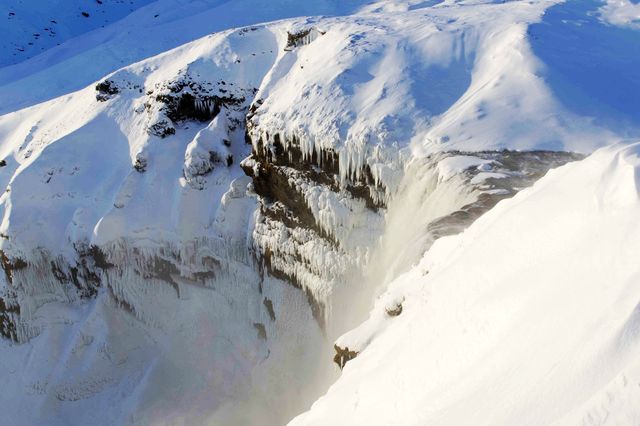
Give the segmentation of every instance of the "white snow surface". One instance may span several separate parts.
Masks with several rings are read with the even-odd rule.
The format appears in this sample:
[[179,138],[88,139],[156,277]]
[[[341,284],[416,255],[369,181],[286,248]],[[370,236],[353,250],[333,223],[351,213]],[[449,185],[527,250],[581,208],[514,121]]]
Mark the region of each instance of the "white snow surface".
[[[318,299],[329,298],[337,277],[354,265],[374,264],[370,273],[388,280],[410,267],[408,239],[424,248],[424,224],[475,198],[455,177],[469,167],[491,170],[473,151],[549,149],[589,153],[624,137],[639,136],[640,118],[634,103],[624,104],[630,120],[616,126],[565,106],[548,64],[534,54],[529,29],[544,18],[560,1],[418,0],[353,1],[170,0],[140,1],[129,11],[103,0],[103,7],[115,7],[104,28],[77,14],[77,2],[68,2],[56,12],[70,17],[59,46],[43,43],[44,52],[21,61],[3,57],[0,79],[0,174],[0,249],[31,262],[76,258],[76,243],[98,244],[124,263],[140,266],[164,252],[179,253],[181,273],[192,274],[188,261],[210,258],[222,265],[213,286],[172,275],[177,291],[161,280],[141,278],[137,270],[126,269],[110,295],[103,287],[96,298],[86,302],[36,274],[27,278],[22,314],[30,326],[20,331],[24,345],[0,342],[0,378],[11,385],[0,390],[0,409],[11,424],[250,424],[258,420],[279,425],[305,409],[338,373],[330,366],[332,336],[324,336],[310,314],[306,294],[278,280],[257,276],[249,250],[264,243],[292,252],[296,243],[304,246],[305,269],[296,271]],[[419,265],[397,280],[377,303],[370,320],[338,341],[363,352],[347,365],[339,382],[296,423],[374,424],[541,423],[563,419],[611,419],[613,410],[636,421],[638,366],[626,360],[634,347],[637,268],[638,147],[605,149],[583,162],[554,171],[534,188],[497,207],[463,235],[439,241]],[[296,137],[305,156],[330,148],[339,154],[341,184],[359,176],[367,165],[387,202],[403,192],[411,209],[390,203],[388,216],[368,210],[362,201],[292,178],[320,227],[335,238],[348,258],[301,228],[291,234],[277,223],[257,223],[255,193],[238,165],[252,150],[244,141],[243,117],[251,104],[259,105],[250,122],[252,135],[268,144],[278,133],[286,146]],[[214,91],[242,99],[210,121],[175,123],[175,134],[162,138],[146,130],[168,117],[155,96],[168,93],[172,82],[188,78]],[[36,24],[50,15],[52,1],[34,1],[29,9],[23,1],[15,17]],[[604,20],[629,29],[629,4],[610,1],[601,13]],[[440,151],[462,151],[434,169],[412,168],[413,161]],[[98,103],[94,86],[108,77],[121,91]],[[3,26],[9,41],[21,38],[30,27]],[[312,30],[295,48],[287,47],[288,33]],[[383,306],[405,306],[399,318],[386,319]],[[625,18],[621,21],[606,11],[622,3]],[[590,54],[586,46],[575,40],[574,55]],[[266,298],[274,302],[276,321],[264,308]],[[113,296],[132,304],[133,313],[114,303]],[[612,70],[628,66],[623,59],[607,62]],[[370,250],[383,233],[382,248],[375,257]],[[627,94],[640,88],[632,78]]]
[[445,181],[451,178],[457,174],[473,167],[476,167],[480,169],[485,165],[491,164],[491,160],[485,160],[477,157],[469,156],[453,156],[442,159],[438,163],[437,168],[440,180]]
[[607,22],[616,26],[629,27],[637,29],[640,29],[640,3],[629,0],[607,0],[606,4],[600,10],[603,19]]
[[[637,424],[640,420],[638,405],[640,378],[638,316],[640,268],[637,261],[640,248],[640,143],[603,148],[585,160],[553,170],[532,187],[499,204],[460,235],[440,239],[411,271],[395,280],[377,302],[367,322],[340,338],[337,344],[361,352],[344,369],[341,377],[309,412],[295,419],[291,425],[358,424],[446,425]],[[401,300],[404,309],[398,317],[387,317],[384,309],[395,306]]]

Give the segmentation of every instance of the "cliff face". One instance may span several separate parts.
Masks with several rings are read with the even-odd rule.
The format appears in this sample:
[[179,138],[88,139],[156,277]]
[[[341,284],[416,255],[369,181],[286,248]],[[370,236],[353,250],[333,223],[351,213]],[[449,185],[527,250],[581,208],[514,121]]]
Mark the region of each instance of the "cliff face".
[[[333,340],[362,320],[385,285],[416,263],[438,238],[460,232],[486,211],[530,185],[550,169],[578,159],[611,136],[609,132],[561,108],[538,77],[539,64],[531,58],[524,30],[544,12],[544,5],[480,2],[433,7],[429,2],[385,2],[342,17],[300,18],[216,33],[112,73],[80,91],[0,117],[2,148],[0,223],[0,330],[6,375],[22,377],[19,389],[0,394],[11,418],[35,422],[72,416],[80,423],[93,421],[92,410],[110,408],[103,423],[249,423],[266,418],[279,425],[309,406],[338,375],[331,358],[342,368],[361,350]],[[403,300],[393,300],[387,312],[394,317],[403,314]],[[538,90],[533,98],[526,87]]]

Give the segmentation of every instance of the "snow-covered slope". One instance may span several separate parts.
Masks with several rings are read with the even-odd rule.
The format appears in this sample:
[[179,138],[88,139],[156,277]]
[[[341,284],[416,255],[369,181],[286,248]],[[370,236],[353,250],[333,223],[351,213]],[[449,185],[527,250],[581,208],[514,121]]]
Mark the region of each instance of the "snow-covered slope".
[[[164,0],[102,0],[102,4],[86,1],[70,0],[62,3],[45,0],[16,0],[0,5],[0,11],[4,10],[7,24],[0,29],[0,35],[6,36],[0,46],[1,64],[16,64],[0,68],[0,114],[22,108],[78,90],[109,73],[122,67],[179,46],[200,37],[219,31],[285,18],[310,15],[331,15],[349,13],[362,4],[364,0],[308,0],[303,2],[292,0],[265,1],[261,0]],[[59,39],[72,37],[58,46]],[[24,47],[25,52],[16,51],[16,46]],[[91,17],[84,17],[81,11],[87,11]],[[42,53],[31,50],[45,48]],[[34,34],[40,34],[36,41]],[[54,45],[50,40],[58,40]]]
[[58,2],[31,0],[27,1],[19,0],[3,2],[0,6],[0,15],[4,21],[0,28],[0,67],[15,64],[37,55],[72,38],[98,28],[105,27],[153,1],[154,0],[113,0],[87,1],[75,0]]
[[[640,379],[638,357],[638,313],[640,268],[637,261],[640,250],[640,143],[604,148],[583,161],[555,169],[528,190],[500,203],[461,234],[439,239],[416,267],[392,283],[364,324],[340,338],[338,344],[360,354],[347,363],[338,382],[310,410],[291,424],[365,424],[442,425],[637,424],[640,420],[638,405]],[[389,315],[401,305],[400,315]]]
[[[373,298],[392,280],[412,267],[438,238],[460,232],[499,201],[512,196],[553,168],[581,158],[601,146],[638,133],[637,99],[627,96],[640,88],[637,77],[627,69],[639,59],[589,51],[583,43],[564,43],[586,21],[602,44],[613,41],[632,52],[640,45],[633,25],[613,26],[602,4],[546,1],[333,1],[194,1],[156,0],[103,28],[76,27],[78,36],[25,61],[0,69],[0,210],[0,259],[4,273],[0,283],[0,377],[13,384],[0,391],[0,407],[13,424],[87,424],[101,411],[103,424],[282,424],[309,407],[340,373],[331,363],[334,339],[366,318]],[[613,83],[591,85],[596,66],[581,79],[567,81],[566,74],[585,67],[594,56],[605,58]],[[379,334],[379,323],[369,321],[362,328]],[[580,92],[581,105],[565,101]],[[395,313],[404,294],[389,303]]]

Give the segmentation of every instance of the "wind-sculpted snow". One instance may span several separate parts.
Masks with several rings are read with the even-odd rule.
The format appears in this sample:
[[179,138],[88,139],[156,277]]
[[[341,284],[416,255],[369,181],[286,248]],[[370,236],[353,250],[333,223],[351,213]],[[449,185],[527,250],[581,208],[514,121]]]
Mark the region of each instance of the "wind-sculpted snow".
[[[124,66],[164,52],[211,33],[291,17],[313,15],[339,15],[353,13],[367,0],[347,0],[338,2],[331,0],[279,0],[275,2],[265,2],[261,0],[189,0],[177,2],[173,0],[103,0],[102,4],[90,4],[73,0],[65,1],[63,5],[53,4],[47,0],[31,0],[23,5],[6,3],[0,6],[0,12],[7,25],[2,27],[3,43],[0,47],[1,64],[16,63],[0,69],[0,114],[37,104],[85,87],[93,81]],[[83,17],[82,11],[88,12],[90,17]]]
[[[158,0],[114,24],[0,72],[0,110],[9,112],[0,117],[0,264],[0,359],[0,376],[14,384],[0,392],[0,408],[12,424],[176,424],[282,424],[310,406],[340,372],[330,364],[335,349],[346,374],[371,352],[391,320],[401,323],[414,314],[412,293],[390,291],[362,328],[334,344],[334,339],[363,320],[373,300],[390,282],[413,267],[439,238],[461,232],[483,214],[555,168],[619,138],[619,128],[586,116],[562,103],[532,46],[530,25],[544,19],[544,11],[557,2],[488,1],[274,2],[235,1],[167,2]],[[330,15],[293,18],[262,24],[256,22],[306,12]],[[157,7],[161,12],[158,18],[145,15]],[[160,55],[120,67],[161,51]]]
[[[640,230],[637,219],[640,212],[640,143],[604,148],[583,161],[555,169],[532,187],[501,203],[459,235],[439,239],[416,266],[393,282],[378,300],[367,322],[338,339],[337,345],[359,353],[347,363],[340,379],[309,411],[291,423],[297,425],[342,423],[357,424],[574,424],[635,424],[638,420],[638,321]],[[400,305],[403,311],[395,316],[388,313]]]
[[640,89],[640,76],[634,71],[640,67],[640,26],[619,26],[603,21],[603,17],[618,16],[616,11],[635,10],[636,19],[640,20],[640,4],[633,5],[628,1],[610,1],[604,7],[600,1],[569,1],[549,8],[541,22],[530,27],[529,32],[533,53],[545,63],[542,74],[560,102],[576,114],[592,118],[594,123],[612,128],[624,136],[635,137],[640,129],[640,98],[636,95]]
[[339,152],[341,179],[360,178],[364,169],[369,168],[376,182],[393,193],[401,175],[402,149],[410,144],[414,151],[427,152],[455,150],[510,149],[545,149],[588,152],[615,136],[611,131],[593,126],[590,119],[573,115],[556,100],[552,91],[539,76],[544,66],[532,55],[526,35],[527,22],[538,20],[546,2],[528,4],[514,2],[505,4],[474,4],[465,6],[435,7],[426,12],[416,10],[388,15],[366,15],[356,21],[345,18],[326,19],[312,24],[325,33],[309,45],[280,57],[257,94],[261,104],[248,124],[255,150],[259,139],[269,146],[277,134],[285,147],[294,142],[306,157],[329,150]]
[[603,20],[608,23],[619,26],[632,28],[636,29],[640,29],[640,4],[634,0],[608,0],[605,5],[599,9]]

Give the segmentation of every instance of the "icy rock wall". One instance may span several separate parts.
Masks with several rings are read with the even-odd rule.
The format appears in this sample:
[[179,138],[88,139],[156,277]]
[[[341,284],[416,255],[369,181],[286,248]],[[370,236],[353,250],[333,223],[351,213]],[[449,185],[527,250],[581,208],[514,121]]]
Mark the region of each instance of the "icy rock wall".
[[[522,152],[506,151],[489,151],[476,153],[444,152],[410,160],[406,149],[394,153],[396,160],[386,164],[384,169],[401,171],[386,180],[375,174],[371,165],[379,154],[364,147],[360,154],[345,152],[346,148],[322,149],[296,136],[288,137],[277,133],[253,132],[250,121],[248,135],[253,147],[252,155],[242,163],[243,170],[253,179],[253,188],[258,196],[260,207],[256,215],[253,240],[263,268],[269,273],[305,290],[317,321],[331,329],[331,323],[348,324],[370,308],[372,298],[388,282],[405,270],[422,255],[437,238],[459,232],[500,200],[533,183],[549,169],[582,157],[570,153],[539,151]],[[344,161],[342,156],[361,159]]]

